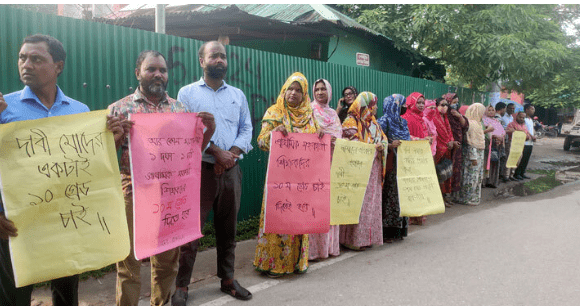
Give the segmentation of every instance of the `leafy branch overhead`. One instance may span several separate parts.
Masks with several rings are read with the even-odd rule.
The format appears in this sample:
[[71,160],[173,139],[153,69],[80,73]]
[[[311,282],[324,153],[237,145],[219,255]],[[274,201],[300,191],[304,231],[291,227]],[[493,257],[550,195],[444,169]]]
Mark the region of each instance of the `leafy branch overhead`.
[[579,15],[578,5],[541,5],[453,4],[448,5],[436,4],[382,4],[378,5],[337,5],[336,7],[362,24],[391,38],[399,49],[414,49],[427,56],[439,59],[455,77],[457,82],[468,84],[480,88],[500,80],[503,86],[529,94],[549,84],[561,82],[562,74],[570,75],[578,67],[579,59],[575,54],[575,36],[567,34],[566,28],[575,29],[575,22]]

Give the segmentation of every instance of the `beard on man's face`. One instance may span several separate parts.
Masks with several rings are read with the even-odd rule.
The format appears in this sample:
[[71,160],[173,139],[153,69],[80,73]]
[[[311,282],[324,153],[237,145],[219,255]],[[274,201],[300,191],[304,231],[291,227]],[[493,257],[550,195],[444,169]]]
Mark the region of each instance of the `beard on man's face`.
[[217,65],[215,66],[206,66],[206,70],[205,70],[208,76],[213,79],[223,79],[225,76],[227,72],[227,66]]
[[165,91],[167,86],[167,82],[165,82],[161,81],[161,84],[155,83],[153,82],[149,84],[142,84],[141,88],[144,90],[146,95],[151,95],[155,96],[160,97],[165,94]]

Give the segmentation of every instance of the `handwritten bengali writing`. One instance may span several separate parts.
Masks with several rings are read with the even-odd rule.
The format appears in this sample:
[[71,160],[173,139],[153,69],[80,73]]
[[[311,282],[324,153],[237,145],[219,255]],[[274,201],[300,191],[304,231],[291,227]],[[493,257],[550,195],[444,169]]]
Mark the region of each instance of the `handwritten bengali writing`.
[[290,158],[285,155],[280,155],[276,160],[276,164],[278,167],[282,167],[284,169],[308,169],[310,166],[310,159],[301,157],[299,158]]
[[354,154],[374,155],[376,149],[374,148],[350,146],[346,145],[345,146],[341,146],[340,149],[343,153]]
[[[19,237],[10,243],[15,255],[27,253],[27,256],[13,256],[13,265],[18,287],[97,269],[120,260],[128,255],[130,246],[122,191],[120,181],[113,134],[106,130],[107,110],[78,114],[14,122],[3,125],[0,134],[1,143],[0,160],[2,191],[6,213],[13,222],[18,225]],[[30,272],[31,264],[36,268]],[[36,248],[30,249],[32,243]]]
[[197,143],[201,143],[202,139],[201,137],[184,138],[176,137],[168,137],[166,138],[147,138],[147,142],[155,146],[164,146],[162,145],[168,146],[187,145],[191,145]]
[[174,161],[183,160],[189,160],[193,158],[194,158],[195,153],[192,148],[189,151],[185,152],[181,152],[177,153],[173,152],[162,152],[148,153],[151,161],[154,161],[158,159],[165,163],[169,163]]
[[267,190],[265,216],[265,232],[281,234],[302,234],[327,232],[329,228],[328,224],[330,191],[329,177],[330,155],[330,136],[326,135],[321,139],[315,134],[290,133],[285,137],[279,132],[272,133],[267,179]]
[[435,171],[434,162],[431,153],[430,144],[426,141],[403,141],[401,145],[398,149],[397,164],[398,171],[397,178],[401,211],[401,216],[418,216],[444,212],[444,208],[442,196]]
[[[91,172],[91,158],[106,151],[102,132],[94,133],[81,132],[66,134],[49,138],[44,130],[40,128],[28,129],[29,134],[23,137],[15,137],[14,139],[19,150],[23,151],[29,159],[39,154],[47,154],[49,158],[54,158],[53,160],[39,164],[35,167],[41,176],[51,179],[77,179],[84,176],[93,176]],[[98,222],[103,230],[111,234],[105,219],[99,212],[90,213],[90,205],[80,205],[83,199],[89,197],[90,181],[81,182],[73,180],[55,193],[73,201],[67,211],[56,212],[60,216],[63,229],[72,228],[77,229],[81,226],[90,226]],[[50,189],[58,187],[53,187],[41,192],[32,191],[26,194],[29,198],[28,203],[32,206],[45,205],[51,203],[56,194]],[[54,141],[58,139],[57,145],[52,145],[57,151],[51,151],[51,139]]]
[[340,224],[357,224],[359,220],[359,216],[369,178],[372,165],[376,150],[372,144],[368,144],[339,139],[336,142],[331,170],[331,224],[335,225]]
[[[103,152],[104,147],[103,140],[103,136],[101,132],[97,133],[89,133],[79,132],[81,133],[63,134],[58,138],[58,147],[63,154],[90,154],[94,156],[100,152]],[[14,137],[18,148],[24,151],[28,157],[32,157],[37,154],[44,153],[52,155],[51,147],[49,139],[46,134],[42,129],[35,128],[29,130],[30,134],[24,137]]]
[[303,192],[310,191],[320,192],[325,191],[325,184],[320,180],[317,182],[312,183],[304,182],[299,182],[295,183],[287,182],[275,183],[277,182],[271,182],[272,189],[277,190],[287,189],[289,191],[295,190],[299,192]]
[[295,140],[294,137],[283,137],[285,138],[276,139],[274,143],[281,149],[290,149],[294,150],[298,149],[302,146],[303,150],[306,151],[318,152],[319,151],[326,151],[328,147],[328,144],[318,141],[304,141],[306,140],[301,141]]
[[[147,257],[162,252],[200,237],[199,220],[199,203],[201,152],[201,144],[203,140],[203,125],[198,117],[191,113],[175,113],[173,114],[137,114],[133,117],[136,121],[131,141],[131,153],[134,183],[135,202],[144,204],[134,206],[135,216],[135,232],[141,234],[135,244],[135,253],[138,258]],[[192,137],[183,137],[187,135],[195,135]],[[151,228],[151,224],[157,225]]]
[[277,201],[275,205],[276,212],[277,211],[281,213],[292,212],[293,207],[294,208],[298,211],[303,212],[301,213],[306,213],[310,210],[313,218],[316,218],[316,215],[315,210],[310,204],[306,203],[296,203],[294,204],[286,199],[287,200],[281,201]]

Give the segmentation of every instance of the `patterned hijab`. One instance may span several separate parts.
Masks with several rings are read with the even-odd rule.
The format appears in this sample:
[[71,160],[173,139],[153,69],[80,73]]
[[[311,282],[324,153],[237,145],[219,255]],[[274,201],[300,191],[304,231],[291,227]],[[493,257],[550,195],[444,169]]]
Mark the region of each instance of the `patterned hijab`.
[[369,143],[379,143],[383,141],[387,141],[387,138],[382,131],[373,114],[373,110],[377,107],[378,100],[376,95],[370,92],[362,92],[357,97],[348,110],[348,115],[343,124],[343,130],[356,129],[355,138],[362,142]]
[[[312,109],[308,92],[308,82],[304,75],[299,72],[295,72],[288,78],[281,89],[279,96],[277,98],[276,103],[267,110],[261,122],[269,122],[274,126],[281,124],[283,124],[289,132],[315,133],[318,127],[316,123],[312,124]],[[303,94],[302,102],[298,106],[294,107],[290,106],[285,100],[285,94],[289,86],[294,82],[298,82],[302,88]]]
[[435,100],[426,100],[425,103],[425,108],[423,112],[424,119],[425,118],[426,118],[431,121],[433,121],[434,117],[438,111],[437,108],[431,109],[428,107],[435,106],[436,106],[436,104]]
[[383,112],[384,114],[378,121],[382,129],[390,140],[410,140],[410,135],[406,120],[400,116],[401,108],[405,105],[406,101],[405,96],[398,94],[394,94],[385,98],[383,104]]
[[[463,134],[464,132],[468,127],[469,126],[463,127],[461,125],[460,119],[455,116],[451,114],[452,108],[448,106],[447,113],[447,118],[450,126],[453,133],[453,136],[455,141],[459,141],[461,143],[463,139]],[[456,97],[457,99],[457,94],[455,93],[448,93],[444,95],[443,96],[443,97],[449,104],[451,107],[451,103]]]
[[[315,118],[322,131],[336,137],[337,138],[341,138],[342,134],[342,128],[340,120],[335,110],[328,106],[331,100],[332,94],[332,88],[330,84],[326,79],[320,79],[316,81],[315,80],[312,92],[313,94],[314,100],[311,104],[312,110]],[[320,101],[316,100],[315,88],[317,83],[322,82],[325,86],[327,91],[328,97],[327,101]]]
[[448,103],[451,103],[457,96],[457,94],[455,93],[446,93],[448,94],[444,94],[443,97]]
[[416,104],[419,99],[424,97],[421,93],[417,92],[412,92],[407,98],[407,111],[402,117],[407,120],[408,126],[409,131],[412,136],[420,138],[425,138],[427,135],[426,126],[423,119],[423,112],[417,109]]
[[483,130],[481,123],[483,116],[485,112],[485,106],[480,103],[474,103],[467,108],[465,116],[469,121],[469,128],[467,132],[467,140],[468,144],[478,149],[485,149],[485,140]]
[[[489,117],[487,114],[487,110],[483,119],[483,123],[487,126],[491,126],[495,129],[494,130],[491,134],[491,135],[495,135],[503,139],[506,133],[505,130],[499,120],[494,117]],[[489,105],[488,108],[490,107]]]

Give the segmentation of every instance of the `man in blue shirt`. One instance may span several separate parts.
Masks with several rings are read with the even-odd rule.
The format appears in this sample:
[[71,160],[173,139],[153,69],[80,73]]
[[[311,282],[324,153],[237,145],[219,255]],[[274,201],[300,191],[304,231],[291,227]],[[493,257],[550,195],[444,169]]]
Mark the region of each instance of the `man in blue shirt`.
[[[177,99],[187,105],[192,112],[208,112],[214,115],[216,128],[210,143],[202,156],[201,191],[200,216],[202,229],[210,210],[214,209],[214,224],[216,232],[218,277],[221,277],[221,290],[237,299],[248,300],[252,297],[251,293],[241,286],[234,278],[235,248],[236,244],[235,240],[237,220],[241,196],[241,172],[237,161],[251,150],[252,124],[247,99],[241,90],[225,83],[224,78],[227,71],[227,63],[225,47],[217,41],[203,43],[198,53],[200,65],[204,72],[204,77],[198,81],[180,89]],[[198,246],[197,240],[181,247],[178,274],[176,280],[176,291],[172,298],[172,306],[185,306],[188,297],[187,288],[190,282]]]
[[[66,53],[61,42],[51,36],[36,34],[25,38],[19,53],[18,67],[20,78],[25,86],[23,90],[7,94],[2,101],[0,93],[0,124],[17,121],[30,120],[48,117],[82,113],[90,111],[86,105],[66,96],[57,85],[57,78],[63,70],[66,57]],[[30,305],[31,295],[33,289],[32,285],[16,289],[15,285],[9,248],[7,240],[9,236],[17,237],[17,229],[12,221],[6,219],[3,208],[0,207],[0,305]],[[53,306],[78,306],[78,275],[52,280],[51,285]],[[109,130],[113,131],[116,139],[121,137],[123,130],[119,118],[109,118],[107,123]]]

